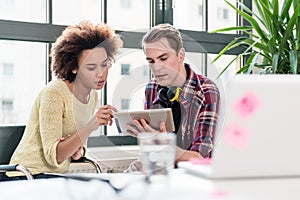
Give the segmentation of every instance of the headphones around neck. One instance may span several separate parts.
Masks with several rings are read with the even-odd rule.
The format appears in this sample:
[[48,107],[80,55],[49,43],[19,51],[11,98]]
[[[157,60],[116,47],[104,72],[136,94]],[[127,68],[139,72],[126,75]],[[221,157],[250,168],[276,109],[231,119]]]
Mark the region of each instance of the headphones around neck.
[[162,102],[167,104],[172,103],[176,101],[178,102],[178,100],[180,93],[182,89],[183,88],[177,87],[172,87],[170,88],[166,87],[162,87],[158,92],[158,97]]

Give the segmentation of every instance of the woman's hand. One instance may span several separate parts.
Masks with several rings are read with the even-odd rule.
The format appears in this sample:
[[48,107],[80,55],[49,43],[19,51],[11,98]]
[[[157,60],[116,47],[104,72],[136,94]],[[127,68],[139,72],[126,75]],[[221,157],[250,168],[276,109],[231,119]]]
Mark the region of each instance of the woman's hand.
[[102,107],[98,109],[98,110],[95,115],[96,118],[99,125],[99,126],[102,125],[112,125],[113,120],[111,119],[114,117],[113,113],[119,111],[116,108],[110,105],[106,105]]
[[89,122],[89,126],[92,127],[92,130],[96,130],[100,126],[112,125],[113,121],[114,114],[112,113],[119,111],[114,106],[108,105],[106,105],[98,109],[91,121]]
[[137,137],[139,133],[145,132],[158,133],[163,133],[167,132],[165,124],[165,122],[161,122],[160,125],[160,129],[158,130],[156,130],[149,125],[145,119],[141,119],[139,120],[134,120],[132,121],[134,125],[133,126],[129,124],[126,125],[126,134],[128,134],[134,137]]
[[84,149],[82,146],[72,155],[72,159],[74,160],[78,160],[79,159],[83,156],[84,156]]
[[[77,160],[81,158],[84,154],[85,151],[83,146],[80,146],[78,150],[71,156],[73,160]],[[59,142],[61,142],[65,140],[71,136],[72,135],[68,135],[64,137],[61,137],[59,140]]]

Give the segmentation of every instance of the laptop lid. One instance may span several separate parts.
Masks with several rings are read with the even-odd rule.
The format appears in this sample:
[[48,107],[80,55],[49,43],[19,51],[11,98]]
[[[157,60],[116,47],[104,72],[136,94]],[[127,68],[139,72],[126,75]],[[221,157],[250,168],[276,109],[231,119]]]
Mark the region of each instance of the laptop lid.
[[[300,147],[299,143],[300,139],[299,129],[300,121],[300,94],[298,94],[300,87],[300,75],[236,75],[229,83],[226,88],[225,105],[225,117],[222,123],[219,134],[215,141],[215,145],[212,157],[212,163],[208,171],[207,166],[197,165],[189,163],[183,164],[187,168],[192,167],[194,171],[199,167],[199,175],[214,178],[230,178],[263,177],[292,176],[300,175],[300,159],[297,155],[300,151]],[[200,172],[204,166],[206,173]]]

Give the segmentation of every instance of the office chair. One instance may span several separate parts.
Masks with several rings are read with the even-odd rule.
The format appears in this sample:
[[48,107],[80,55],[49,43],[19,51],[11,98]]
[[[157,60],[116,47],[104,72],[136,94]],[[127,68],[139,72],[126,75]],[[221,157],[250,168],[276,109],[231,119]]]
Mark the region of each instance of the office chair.
[[19,171],[23,173],[27,178],[29,180],[33,180],[33,177],[31,173],[24,167],[18,164],[10,165],[8,164],[13,153],[15,149],[18,145],[22,137],[25,127],[26,126],[0,126],[0,182],[1,180],[5,180],[8,178],[5,176],[5,172],[10,171]]
[[[12,171],[20,171],[26,176],[27,180],[33,180],[33,177],[31,173],[25,167],[18,164],[10,165],[8,164],[12,155],[14,151],[18,145],[23,135],[25,128],[25,126],[0,126],[0,181],[2,180],[6,180],[8,179],[6,175],[5,176],[5,172]],[[83,157],[78,160],[74,161],[73,159],[72,162],[82,162],[91,164],[95,169],[97,174],[98,173],[102,173],[102,170],[100,165],[94,160],[86,157]]]

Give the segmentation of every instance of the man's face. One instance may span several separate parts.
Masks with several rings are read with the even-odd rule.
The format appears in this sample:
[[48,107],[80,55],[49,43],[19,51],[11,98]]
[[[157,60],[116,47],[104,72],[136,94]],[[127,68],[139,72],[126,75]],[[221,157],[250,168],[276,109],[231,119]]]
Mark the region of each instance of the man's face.
[[184,59],[184,53],[182,54],[181,50],[177,55],[175,50],[171,48],[166,38],[163,38],[158,41],[151,43],[145,44],[144,48],[145,50],[146,59],[148,62],[150,66],[152,72],[154,76],[160,85],[169,87],[174,86],[178,86],[178,78],[181,66]]

